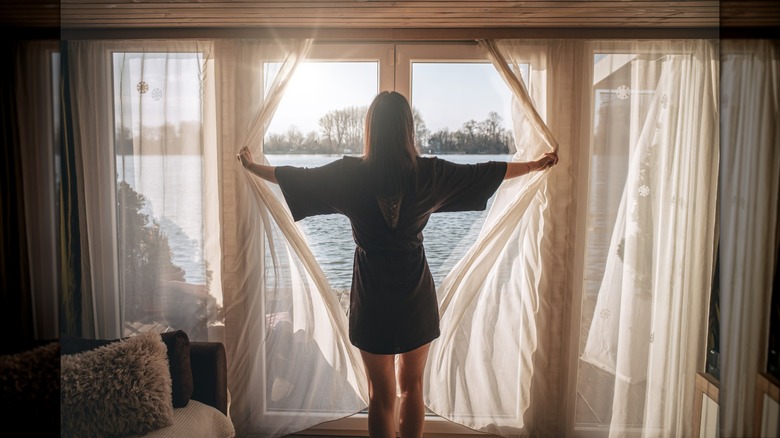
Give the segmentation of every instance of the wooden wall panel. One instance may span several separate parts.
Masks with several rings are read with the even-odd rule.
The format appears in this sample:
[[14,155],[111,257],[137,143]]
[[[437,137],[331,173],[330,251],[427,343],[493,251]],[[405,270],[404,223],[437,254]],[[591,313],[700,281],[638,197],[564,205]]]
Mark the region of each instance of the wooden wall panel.
[[61,0],[61,19],[64,28],[186,28],[190,27],[231,28],[249,28],[264,27],[287,28],[505,28],[529,27],[544,28],[605,28],[628,27],[657,28],[713,28],[719,25],[719,2],[695,0],[669,1],[640,1],[632,0],[610,1],[534,1],[510,1],[494,0],[472,1],[431,0],[413,1],[330,0],[314,1],[221,1],[203,0],[197,1]]
[[721,1],[720,20],[721,38],[762,38],[777,39],[778,31],[780,27],[780,1],[772,0],[749,1]]
[[0,24],[3,28],[28,29],[57,29],[60,25],[60,3],[55,0],[0,0]]

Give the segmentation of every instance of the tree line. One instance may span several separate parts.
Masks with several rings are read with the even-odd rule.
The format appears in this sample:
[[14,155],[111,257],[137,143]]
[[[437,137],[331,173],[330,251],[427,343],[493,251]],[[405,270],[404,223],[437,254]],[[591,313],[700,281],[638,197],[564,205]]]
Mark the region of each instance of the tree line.
[[[282,133],[269,133],[264,143],[264,152],[270,154],[357,154],[363,151],[364,122],[368,106],[352,106],[346,108],[330,111],[318,120],[319,131],[302,132],[296,126],[292,126]],[[502,116],[495,112],[490,112],[484,121],[469,120],[457,131],[451,131],[447,128],[432,132],[428,129],[418,109],[413,109],[416,142],[421,153],[434,154],[507,154],[510,150],[510,144],[514,141],[511,132],[503,128]]]
[[[346,108],[330,111],[318,120],[319,130],[305,133],[295,126],[291,126],[283,133],[269,133],[266,137],[263,151],[268,154],[360,154],[363,150],[364,123],[368,106],[352,106]],[[490,112],[484,121],[468,120],[458,131],[451,131],[447,128],[432,132],[428,129],[422,116],[417,109],[413,109],[416,143],[420,152],[426,154],[508,154],[514,141],[511,131],[504,129],[502,117],[496,112]],[[143,154],[162,154],[166,153],[189,154],[201,154],[201,124],[196,121],[186,121],[175,124],[169,124],[153,129],[144,129],[138,139],[127,126],[117,131],[115,141],[117,155],[132,155],[136,153],[137,141],[141,141]]]

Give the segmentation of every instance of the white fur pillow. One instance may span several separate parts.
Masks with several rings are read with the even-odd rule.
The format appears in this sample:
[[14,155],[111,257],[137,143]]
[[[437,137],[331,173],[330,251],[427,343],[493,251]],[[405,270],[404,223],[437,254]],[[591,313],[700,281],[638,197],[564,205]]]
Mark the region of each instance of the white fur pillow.
[[150,332],[127,338],[86,352],[61,356],[61,437],[115,437],[129,435],[141,435],[172,424],[173,415],[172,398],[172,385],[167,356],[167,349],[159,334]]

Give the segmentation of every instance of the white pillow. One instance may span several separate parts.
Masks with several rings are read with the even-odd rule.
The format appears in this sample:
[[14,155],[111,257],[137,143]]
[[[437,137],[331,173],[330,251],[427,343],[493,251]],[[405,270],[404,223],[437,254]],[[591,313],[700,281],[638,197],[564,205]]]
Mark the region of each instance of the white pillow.
[[217,409],[209,405],[193,399],[189,401],[186,407],[174,409],[174,424],[168,427],[158,429],[143,436],[143,438],[179,438],[184,437],[233,438],[237,435],[234,426],[229,418]]

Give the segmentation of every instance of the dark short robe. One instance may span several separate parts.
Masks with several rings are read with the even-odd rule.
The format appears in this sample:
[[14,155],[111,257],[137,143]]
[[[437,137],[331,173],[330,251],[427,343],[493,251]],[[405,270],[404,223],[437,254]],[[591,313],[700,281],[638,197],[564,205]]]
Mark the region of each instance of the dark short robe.
[[423,244],[423,230],[433,212],[482,211],[503,180],[507,162],[489,161],[476,164],[458,164],[435,157],[419,157],[415,182],[402,198],[395,228],[389,225],[369,184],[366,168],[361,158],[346,156],[322,166],[311,168],[279,166],[274,173],[295,222],[314,215],[343,214],[350,220],[355,247],[349,316],[349,335],[351,343],[359,349],[376,354],[397,354],[411,351],[432,341],[440,335],[438,303],[434,281],[428,266]]

